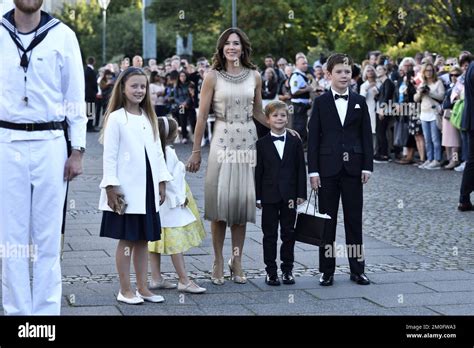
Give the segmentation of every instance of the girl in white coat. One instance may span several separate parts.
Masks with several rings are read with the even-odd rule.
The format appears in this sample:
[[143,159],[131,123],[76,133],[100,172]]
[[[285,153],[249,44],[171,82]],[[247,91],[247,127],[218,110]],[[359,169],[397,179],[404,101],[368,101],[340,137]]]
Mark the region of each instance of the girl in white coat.
[[[105,114],[103,132],[100,137],[104,145],[103,162],[103,179],[100,185],[101,193],[99,208],[103,213],[100,236],[113,238],[119,240],[116,252],[116,261],[120,282],[120,290],[116,300],[129,304],[139,304],[145,301],[154,302],[164,302],[163,297],[154,294],[147,288],[147,267],[148,263],[147,242],[159,240],[161,236],[161,225],[159,212],[159,206],[164,202],[166,189],[165,182],[173,179],[167,169],[161,144],[155,112],[151,103],[148,79],[142,69],[131,67],[121,73],[114,86],[108,108]],[[137,280],[137,292],[132,291],[130,281],[130,263],[132,256]]]
[[[206,234],[199,213],[198,209],[191,192],[185,180],[185,165],[179,161],[175,151],[171,146],[176,138],[178,131],[178,123],[172,118],[158,117],[159,132],[168,170],[173,175],[173,180],[167,184],[165,203],[161,206],[162,218],[161,222],[162,228],[162,239],[158,241],[149,243],[152,280],[150,284],[150,289],[170,289],[178,287],[178,291],[193,293],[204,293],[206,289],[199,286],[188,278],[185,268],[183,252],[193,247],[200,245]],[[166,281],[161,274],[161,254],[170,255],[174,266],[179,277],[178,285]]]

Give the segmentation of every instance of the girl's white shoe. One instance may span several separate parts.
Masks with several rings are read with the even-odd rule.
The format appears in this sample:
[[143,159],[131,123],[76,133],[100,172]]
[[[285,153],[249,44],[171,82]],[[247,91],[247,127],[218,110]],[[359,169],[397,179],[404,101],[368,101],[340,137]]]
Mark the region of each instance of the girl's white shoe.
[[149,288],[150,290],[163,289],[173,289],[177,287],[177,284],[174,284],[168,281],[163,278],[160,279],[162,280],[158,282],[150,281],[148,289]]
[[155,303],[159,303],[164,302],[164,298],[161,296],[160,295],[144,296],[139,293],[137,289],[136,294],[136,296],[144,300],[145,301]]
[[187,285],[181,284],[183,283],[178,282],[178,291],[186,292],[191,293],[200,294],[198,293],[203,293],[208,289],[198,286],[197,284],[190,280],[188,284]]
[[135,296],[131,298],[128,298],[122,295],[120,291],[119,292],[117,297],[117,301],[125,303],[134,305],[141,304],[144,302],[144,299],[140,298],[142,297]]

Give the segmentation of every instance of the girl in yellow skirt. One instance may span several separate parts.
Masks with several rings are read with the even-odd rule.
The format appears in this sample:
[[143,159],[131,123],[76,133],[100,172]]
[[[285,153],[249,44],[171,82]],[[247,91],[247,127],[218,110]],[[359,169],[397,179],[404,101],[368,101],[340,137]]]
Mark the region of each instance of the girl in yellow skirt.
[[[149,286],[150,290],[159,289],[170,289],[178,287],[178,291],[192,293],[202,293],[207,290],[189,279],[186,272],[183,253],[189,249],[200,245],[206,234],[195,202],[191,192],[185,180],[185,165],[179,161],[175,151],[171,146],[176,138],[178,131],[178,124],[173,118],[158,117],[159,132],[168,170],[174,179],[166,184],[166,199],[160,207],[161,231],[161,240],[148,243],[148,248],[150,255],[152,281]],[[161,254],[170,255],[174,266],[179,277],[178,285],[166,281],[161,274]]]

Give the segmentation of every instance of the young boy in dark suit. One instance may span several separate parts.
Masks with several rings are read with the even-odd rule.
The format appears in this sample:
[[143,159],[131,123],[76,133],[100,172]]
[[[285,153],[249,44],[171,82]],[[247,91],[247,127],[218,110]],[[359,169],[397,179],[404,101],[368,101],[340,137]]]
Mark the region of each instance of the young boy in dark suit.
[[337,215],[340,197],[342,200],[346,241],[351,274],[350,279],[361,285],[367,285],[371,283],[364,273],[364,261],[362,239],[363,184],[367,183],[373,170],[373,155],[372,136],[369,113],[365,98],[349,90],[353,61],[347,54],[335,54],[328,58],[327,67],[331,80],[331,89],[314,100],[309,128],[308,147],[308,171],[312,189],[319,190],[319,204],[320,212],[328,214],[332,218],[326,223],[323,238],[323,244],[319,250],[319,270],[323,273],[319,284],[323,286],[329,286],[333,284],[333,276],[336,265],[336,249],[334,244],[336,236]]
[[271,132],[258,140],[256,144],[257,154],[257,163],[255,173],[257,207],[262,210],[262,220],[264,259],[267,275],[265,281],[268,285],[281,285],[277,273],[277,266],[276,262],[277,252],[278,224],[281,228],[280,235],[282,242],[280,251],[282,278],[283,284],[295,284],[295,279],[292,273],[294,260],[294,226],[296,215],[296,205],[303,203],[306,199],[306,169],[302,144],[300,139],[285,130],[288,123],[288,109],[286,104],[280,101],[271,101],[264,110]]

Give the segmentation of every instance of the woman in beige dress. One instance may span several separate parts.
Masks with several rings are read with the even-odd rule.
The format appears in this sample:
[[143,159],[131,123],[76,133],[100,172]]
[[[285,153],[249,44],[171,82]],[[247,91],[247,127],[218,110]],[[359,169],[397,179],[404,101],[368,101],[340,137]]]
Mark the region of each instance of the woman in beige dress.
[[215,256],[211,279],[214,284],[221,286],[224,282],[224,261],[223,250],[226,228],[230,226],[232,237],[232,255],[228,263],[232,281],[245,284],[247,280],[242,268],[242,254],[247,222],[255,223],[256,208],[254,174],[256,159],[255,143],[257,136],[253,118],[266,126],[265,118],[262,109],[262,100],[261,93],[262,83],[260,75],[250,60],[251,46],[246,34],[237,28],[230,28],[223,32],[219,38],[213,60],[213,68],[205,77],[201,91],[199,113],[195,133],[193,150],[187,165],[187,171],[196,172],[200,169],[201,159],[200,146],[211,104],[213,108],[216,119],[209,155],[205,183],[205,219],[210,220],[213,245]]

